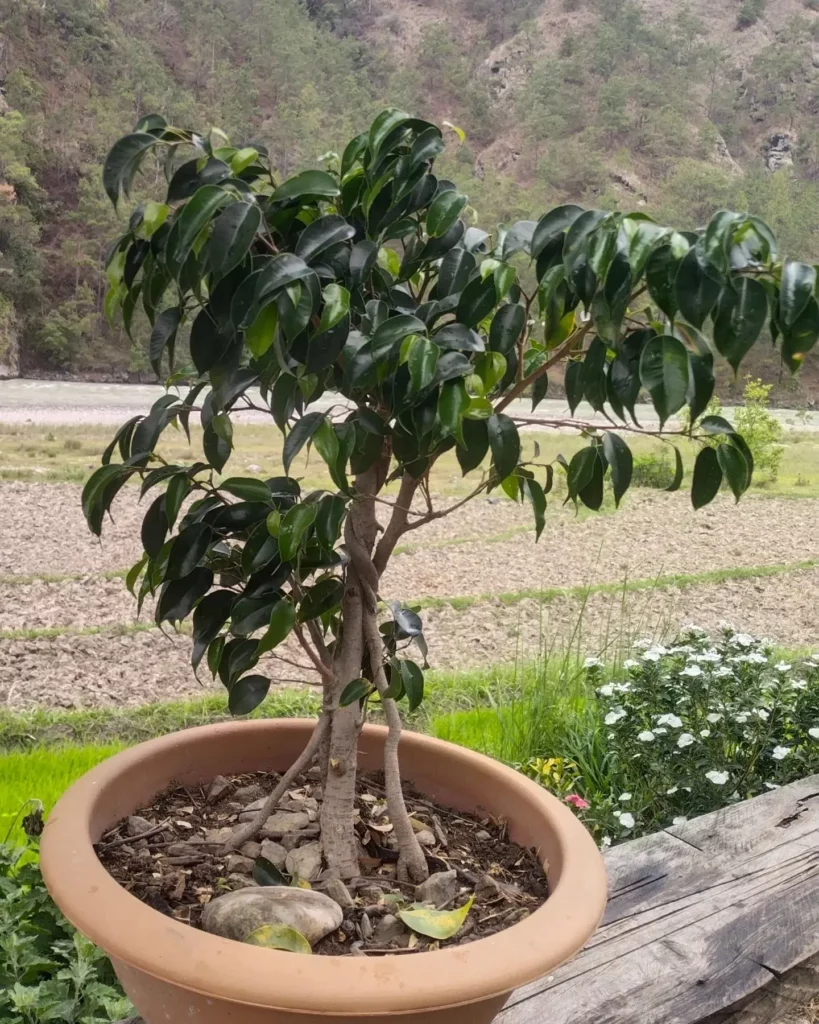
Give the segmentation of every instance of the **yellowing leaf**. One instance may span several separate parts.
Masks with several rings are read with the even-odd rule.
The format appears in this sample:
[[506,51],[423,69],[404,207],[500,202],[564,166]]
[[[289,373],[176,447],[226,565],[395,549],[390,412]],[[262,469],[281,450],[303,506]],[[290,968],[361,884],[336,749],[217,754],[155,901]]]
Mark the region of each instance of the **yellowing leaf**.
[[444,126],[449,128],[456,133],[461,143],[465,141],[466,137],[466,133],[463,129],[448,121],[444,120],[443,123]]
[[245,943],[268,948],[303,954],[312,954],[312,950],[308,941],[300,932],[288,926],[276,924],[259,926],[244,939]]
[[416,932],[434,939],[441,940],[453,937],[462,927],[474,902],[474,897],[470,897],[466,904],[460,908],[451,910],[439,910],[420,904],[413,904],[413,909],[398,911],[398,915],[405,925]]

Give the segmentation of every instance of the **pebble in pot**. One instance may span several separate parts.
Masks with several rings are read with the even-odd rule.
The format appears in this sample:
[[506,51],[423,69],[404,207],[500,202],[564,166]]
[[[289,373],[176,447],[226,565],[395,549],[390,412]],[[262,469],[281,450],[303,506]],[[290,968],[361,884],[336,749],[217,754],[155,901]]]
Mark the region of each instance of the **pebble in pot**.
[[299,931],[312,946],[339,927],[343,919],[342,908],[326,895],[314,890],[276,886],[237,890],[218,897],[206,905],[202,917],[203,930],[242,942],[254,930],[264,925],[277,924],[286,925]]

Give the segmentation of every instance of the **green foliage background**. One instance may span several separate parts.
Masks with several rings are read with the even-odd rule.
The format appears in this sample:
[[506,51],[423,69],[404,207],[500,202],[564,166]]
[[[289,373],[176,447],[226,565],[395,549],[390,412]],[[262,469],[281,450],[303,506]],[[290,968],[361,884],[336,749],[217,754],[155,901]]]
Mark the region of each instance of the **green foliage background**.
[[[811,8],[794,0],[790,19],[757,4],[769,42],[748,50],[745,41],[760,25],[740,29],[742,3],[732,0],[728,32],[717,36],[688,8],[668,3],[664,16],[627,0],[531,0],[425,0],[408,11],[393,0],[125,0],[0,0],[0,74],[8,108],[0,117],[0,296],[12,300],[22,337],[24,369],[114,372],[147,368],[145,324],[134,343],[104,322],[101,260],[117,226],[100,184],[98,167],[113,140],[144,114],[159,109],[177,124],[219,124],[237,144],[263,139],[281,176],[308,165],[362,129],[387,102],[435,119],[449,118],[468,132],[465,144],[452,143],[438,166],[464,186],[482,223],[510,222],[561,202],[576,201],[603,208],[644,206],[662,221],[698,227],[718,208],[748,209],[768,219],[787,253],[819,258],[819,74],[812,61],[819,20]],[[795,141],[793,170],[767,173],[759,141],[774,131],[788,130]],[[739,172],[714,157],[720,137],[741,167]]]

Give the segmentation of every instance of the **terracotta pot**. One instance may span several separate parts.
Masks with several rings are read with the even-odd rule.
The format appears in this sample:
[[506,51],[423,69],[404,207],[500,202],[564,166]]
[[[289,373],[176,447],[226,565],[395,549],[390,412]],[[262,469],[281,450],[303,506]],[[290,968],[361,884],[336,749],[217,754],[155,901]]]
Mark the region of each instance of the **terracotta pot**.
[[[463,810],[481,808],[508,821],[513,841],[537,848],[547,867],[552,892],[546,903],[526,920],[496,935],[463,946],[434,952],[372,958],[305,956],[251,947],[196,930],[148,907],[122,888],[99,862],[92,845],[112,825],[148,802],[172,780],[191,786],[217,776],[288,767],[305,745],[314,722],[301,719],[234,723],[192,729],[138,745],[103,762],[72,786],[49,816],[41,844],[41,867],[50,893],[69,921],[110,955],[121,983],[147,1024],[308,1024],[313,1020],[322,1024],[385,1024],[397,1014],[408,1024],[489,1024],[514,988],[544,975],[578,951],[596,929],[606,904],[606,880],[603,863],[591,837],[568,809],[529,779],[484,756],[416,733],[405,733],[400,746],[403,775],[434,801]],[[386,729],[370,725],[362,731],[359,763],[364,770],[380,767]]]

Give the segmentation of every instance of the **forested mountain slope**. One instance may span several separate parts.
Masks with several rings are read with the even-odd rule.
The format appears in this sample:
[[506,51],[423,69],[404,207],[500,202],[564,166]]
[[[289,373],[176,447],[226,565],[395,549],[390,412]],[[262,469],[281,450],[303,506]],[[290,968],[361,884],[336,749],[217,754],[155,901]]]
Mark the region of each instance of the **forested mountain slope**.
[[283,175],[339,146],[387,104],[460,125],[468,136],[461,145],[454,134],[443,163],[462,186],[483,223],[536,216],[547,206],[570,199],[608,208],[635,208],[694,227],[722,205],[749,208],[769,219],[789,250],[819,259],[819,0],[566,0],[0,0],[0,365],[17,337],[25,370],[119,373],[144,368],[145,324],[134,345],[103,321],[101,258],[117,224],[100,184],[99,165],[110,143],[146,112],[160,111],[176,123],[224,128],[235,143],[264,140]]

